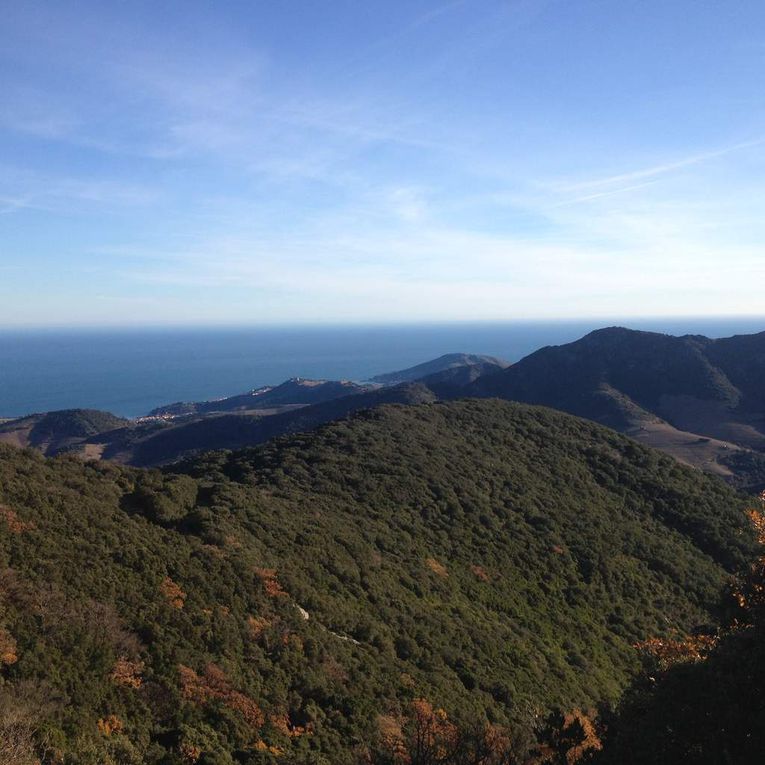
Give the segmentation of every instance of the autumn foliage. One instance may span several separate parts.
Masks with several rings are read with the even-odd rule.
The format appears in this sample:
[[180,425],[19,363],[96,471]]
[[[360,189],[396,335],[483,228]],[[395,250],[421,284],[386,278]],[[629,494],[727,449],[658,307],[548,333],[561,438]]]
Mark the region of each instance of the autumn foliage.
[[378,744],[364,761],[368,765],[582,765],[603,749],[594,711],[587,713],[579,709],[566,713],[557,712],[550,715],[538,730],[536,737],[505,727],[484,722],[458,723],[450,719],[444,710],[433,706],[427,699],[421,698],[412,701],[402,716],[388,714],[378,715]]
[[534,765],[574,765],[589,761],[592,756],[601,751],[603,747],[594,712],[586,713],[578,708],[568,713],[552,713],[540,735],[542,743],[535,748],[535,752],[528,761]]
[[282,588],[277,577],[277,572],[275,569],[261,568],[256,568],[255,572],[262,582],[266,594],[270,597],[276,597],[287,596],[287,594]]
[[426,559],[426,564],[429,569],[435,574],[441,578],[448,578],[448,571],[445,565],[440,562],[434,558],[430,557]]
[[160,585],[160,592],[174,608],[181,609],[185,606],[186,592],[175,582],[167,575]]
[[378,743],[361,762],[371,765],[530,765],[548,761],[534,758],[539,753],[525,737],[516,737],[510,729],[482,722],[459,724],[452,720],[443,709],[434,707],[427,699],[419,698],[412,701],[402,715],[384,714],[378,716]]
[[267,629],[272,625],[272,621],[269,618],[250,616],[248,619],[248,625],[253,638],[258,639],[263,633]]
[[253,699],[234,689],[222,670],[215,664],[209,663],[201,675],[192,669],[184,665],[179,666],[181,691],[184,698],[197,704],[202,705],[215,701],[219,701],[229,708],[239,713],[249,726],[258,729],[263,726],[265,719],[263,712]]
[[652,638],[636,643],[635,647],[647,661],[649,665],[663,671],[679,663],[703,661],[717,643],[718,637],[706,635],[692,635],[677,640],[666,638]]
[[111,673],[111,679],[118,685],[134,688],[140,688],[142,684],[142,673],[144,666],[143,662],[139,661],[132,661],[124,656],[118,658]]
[[97,725],[99,732],[106,736],[122,733],[124,729],[124,724],[120,718],[113,714],[103,718],[102,718],[97,721]]
[[35,529],[35,524],[29,520],[29,522],[21,520],[14,509],[0,504],[0,517],[4,522],[9,532],[13,534],[20,534],[31,529]]
[[18,659],[17,648],[16,642],[10,633],[5,629],[0,626],[0,665],[10,665],[16,663]]

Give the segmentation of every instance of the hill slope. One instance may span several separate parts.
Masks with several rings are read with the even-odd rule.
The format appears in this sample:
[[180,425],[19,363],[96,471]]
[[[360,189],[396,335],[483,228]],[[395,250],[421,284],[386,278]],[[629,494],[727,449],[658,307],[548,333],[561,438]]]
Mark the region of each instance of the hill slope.
[[[741,458],[736,452],[765,449],[765,389],[757,383],[765,369],[765,333],[717,340],[696,336],[677,337],[616,327],[596,331],[571,344],[541,349],[503,371],[483,376],[465,388],[465,395],[494,396],[548,406],[605,424],[699,467],[726,475],[738,468]],[[756,485],[765,477],[765,459],[747,451],[751,464],[750,476]]]
[[169,428],[149,430],[147,434],[136,439],[130,438],[126,444],[120,437],[109,442],[103,453],[103,457],[138,466],[160,465],[173,462],[197,452],[219,449],[234,449],[255,445],[285,434],[311,430],[330,421],[345,417],[359,410],[390,403],[416,404],[435,401],[436,395],[426,387],[419,384],[405,384],[399,386],[350,395],[264,417],[254,417],[243,415],[224,415],[207,417],[189,422],[181,422]]
[[347,381],[311,380],[300,378],[292,378],[279,385],[259,388],[247,393],[210,401],[198,402],[180,402],[159,407],[150,412],[149,416],[183,416],[193,414],[204,414],[245,410],[260,410],[277,408],[287,406],[310,405],[366,391],[368,387]]
[[388,385],[395,385],[406,382],[410,382],[441,373],[460,370],[464,373],[474,366],[480,368],[482,373],[499,370],[507,367],[508,363],[495,357],[484,355],[457,353],[450,353],[406,369],[378,375],[371,378],[372,382]]
[[456,715],[473,711],[499,723],[529,724],[536,710],[615,699],[636,668],[634,641],[706,622],[729,571],[746,560],[754,548],[740,500],[730,489],[606,429],[556,412],[497,401],[383,407],[329,427],[243,452],[211,454],[182,466],[183,474],[163,474],[0,447],[0,659],[3,677],[17,707],[33,708],[49,745],[76,762],[216,763],[280,761],[342,764],[354,762],[384,720],[394,720],[407,700],[424,696]]
[[125,426],[129,420],[99,410],[79,409],[71,409],[30,415],[0,423],[0,442],[25,447],[33,447],[45,453],[54,454],[97,434]]

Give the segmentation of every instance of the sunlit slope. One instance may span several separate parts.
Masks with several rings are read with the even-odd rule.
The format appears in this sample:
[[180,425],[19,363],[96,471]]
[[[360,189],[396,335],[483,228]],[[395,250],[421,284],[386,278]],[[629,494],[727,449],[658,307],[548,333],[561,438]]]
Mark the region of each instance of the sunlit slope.
[[528,724],[536,710],[615,699],[635,669],[634,641],[707,622],[727,575],[750,556],[752,543],[740,500],[729,488],[599,426],[551,411],[498,401],[465,402],[383,407],[340,423],[244,452],[213,454],[180,467],[186,474],[162,474],[67,458],[47,460],[33,453],[0,446],[0,554],[4,693],[15,693],[19,703],[39,707],[48,740],[78,763],[87,751],[129,762],[179,762],[188,747],[210,754],[209,762],[265,762],[266,746],[293,753],[322,752],[333,763],[352,762],[352,752],[375,735],[379,713],[393,713],[410,697],[425,696],[457,716],[476,710],[494,720]]

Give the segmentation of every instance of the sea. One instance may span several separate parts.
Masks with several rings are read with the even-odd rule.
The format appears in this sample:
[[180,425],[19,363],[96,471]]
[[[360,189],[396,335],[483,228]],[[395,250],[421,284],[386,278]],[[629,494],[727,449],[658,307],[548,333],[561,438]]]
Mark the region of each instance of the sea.
[[12,418],[32,413],[71,408],[101,409],[126,417],[138,417],[165,403],[214,399],[281,382],[292,377],[364,381],[377,374],[401,369],[453,352],[488,354],[513,362],[543,346],[564,344],[602,326],[621,326],[673,334],[702,334],[714,338],[765,331],[765,318],[640,319],[488,323],[484,322],[402,325],[104,329],[48,329],[0,330],[0,418]]

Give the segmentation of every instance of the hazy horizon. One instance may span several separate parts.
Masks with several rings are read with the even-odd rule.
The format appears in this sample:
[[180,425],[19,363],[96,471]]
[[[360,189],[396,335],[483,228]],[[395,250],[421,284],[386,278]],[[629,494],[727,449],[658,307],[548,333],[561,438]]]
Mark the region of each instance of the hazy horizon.
[[[765,332],[765,312],[761,314],[725,314],[621,316],[563,316],[536,318],[473,319],[391,320],[376,320],[347,322],[335,321],[298,321],[294,322],[274,321],[253,322],[241,321],[197,323],[108,323],[70,324],[23,324],[0,326],[0,334],[51,333],[126,333],[183,332],[254,331],[280,331],[285,330],[304,331],[385,329],[428,328],[508,327],[570,325],[590,326],[594,328],[621,327],[640,330],[664,332],[663,327],[674,327],[681,332],[682,328],[707,325],[717,331],[726,327],[740,327],[748,334],[761,324]],[[666,334],[676,334],[672,329],[667,329]]]
[[96,408],[131,417],[141,415],[158,406],[181,400],[206,400],[236,394],[264,385],[276,385],[291,377],[366,380],[371,376],[413,366],[448,353],[480,353],[514,362],[544,346],[571,342],[596,329],[616,325],[671,334],[705,334],[714,338],[765,331],[765,318],[720,320],[708,317],[682,320],[670,319],[601,322],[582,320],[506,322],[455,322],[447,323],[234,327],[74,328],[0,329],[0,418],[60,409]]

